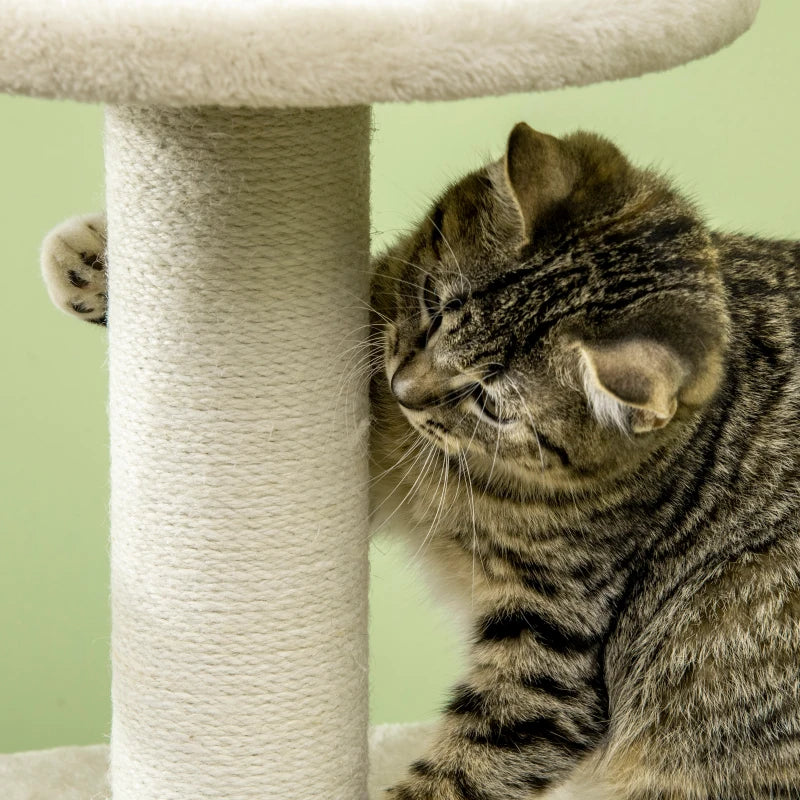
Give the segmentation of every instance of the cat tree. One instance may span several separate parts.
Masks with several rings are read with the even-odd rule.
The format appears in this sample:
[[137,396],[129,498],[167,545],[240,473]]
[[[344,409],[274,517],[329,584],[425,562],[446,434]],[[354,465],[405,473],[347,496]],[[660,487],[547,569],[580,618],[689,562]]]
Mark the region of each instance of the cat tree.
[[[365,336],[369,229],[369,106],[373,102],[445,99],[558,88],[662,70],[717,50],[742,33],[755,17],[758,0],[309,0],[0,0],[0,90],[105,103],[110,295],[111,551],[113,709],[109,788],[114,800],[350,800],[367,797],[367,401],[363,386],[340,385],[346,350]],[[0,756],[0,795],[7,800],[85,800],[105,796],[106,749],[99,746]],[[395,727],[372,731],[371,795],[375,796],[422,743],[420,728]]]

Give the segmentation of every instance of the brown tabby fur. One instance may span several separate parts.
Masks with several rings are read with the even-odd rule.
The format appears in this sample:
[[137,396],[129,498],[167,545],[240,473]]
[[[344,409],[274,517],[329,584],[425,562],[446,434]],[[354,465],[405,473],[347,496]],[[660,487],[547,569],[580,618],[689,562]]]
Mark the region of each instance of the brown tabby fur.
[[[418,229],[376,260],[372,296],[376,371],[372,382],[375,520],[403,513],[409,539],[465,614],[472,633],[471,666],[445,710],[435,745],[391,792],[393,800],[522,800],[579,778],[593,796],[635,800],[800,800],[800,437],[799,244],[712,233],[695,210],[660,175],[633,168],[610,142],[584,132],[559,140],[521,125],[512,131],[504,158],[464,178],[444,194]],[[76,257],[45,260],[45,277],[66,310],[89,319],[82,294],[91,290],[92,315],[105,313],[103,261],[80,224],[65,241]]]
[[[436,744],[392,793],[396,800],[509,800],[532,797],[577,773],[614,798],[800,798],[800,442],[798,244],[710,233],[694,208],[659,175],[633,168],[611,143],[583,132],[558,141],[520,125],[512,132],[506,158],[468,176],[444,193],[420,227],[377,261],[373,286],[374,324],[383,364],[373,381],[373,437],[379,516],[403,505],[413,548],[424,555],[469,611],[473,633],[471,666],[446,708]],[[609,401],[615,412],[603,420],[592,410],[592,396]]]

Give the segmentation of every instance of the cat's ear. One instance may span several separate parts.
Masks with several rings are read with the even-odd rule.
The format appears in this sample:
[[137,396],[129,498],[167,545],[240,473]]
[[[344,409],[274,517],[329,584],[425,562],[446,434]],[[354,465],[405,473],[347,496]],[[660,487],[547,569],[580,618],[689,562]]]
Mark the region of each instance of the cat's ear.
[[580,355],[584,387],[590,407],[600,421],[634,433],[646,433],[667,425],[676,412],[678,403],[677,397],[689,372],[675,352],[668,346],[647,338],[631,338],[614,342],[586,344],[582,342],[575,345]]
[[528,241],[537,219],[570,194],[577,178],[578,168],[562,141],[550,135],[538,132],[525,123],[520,121],[512,130],[508,140],[504,161],[506,181],[517,205],[522,219],[525,241]]

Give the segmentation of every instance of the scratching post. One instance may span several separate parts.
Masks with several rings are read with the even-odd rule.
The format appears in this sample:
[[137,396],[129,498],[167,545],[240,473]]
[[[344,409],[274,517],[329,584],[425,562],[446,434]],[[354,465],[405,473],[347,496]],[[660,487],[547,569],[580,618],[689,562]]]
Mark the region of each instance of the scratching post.
[[366,401],[363,385],[341,384],[348,349],[363,340],[368,262],[368,107],[288,111],[210,108],[170,109],[114,107],[107,111],[106,136],[109,250],[110,417],[112,454],[111,553],[113,724],[111,735],[111,786],[114,800],[188,800],[201,797],[276,800],[313,797],[348,800],[366,797],[367,658]]
[[447,99],[584,84],[664,69],[715,51],[748,29],[759,0],[424,0],[377,2],[282,0],[0,0],[0,90],[109,103],[106,126],[112,469],[111,532],[113,715],[108,786],[103,748],[73,748],[0,757],[0,796],[10,800],[160,800],[363,800],[376,797],[424,747],[427,730],[418,726],[379,727],[370,734],[371,773],[367,784],[367,671],[366,390],[344,376],[348,349],[366,339],[369,102]]

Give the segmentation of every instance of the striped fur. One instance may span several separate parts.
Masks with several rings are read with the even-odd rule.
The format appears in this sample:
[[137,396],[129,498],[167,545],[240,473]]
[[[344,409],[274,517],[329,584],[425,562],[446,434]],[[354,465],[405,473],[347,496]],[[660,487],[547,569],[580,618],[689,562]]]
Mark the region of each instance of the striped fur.
[[[798,534],[800,443],[798,244],[711,233],[694,208],[659,175],[633,168],[612,144],[587,133],[557,140],[517,126],[505,157],[451,186],[416,230],[377,260],[373,289],[377,373],[373,381],[375,518],[404,516],[410,544],[469,619],[472,664],[444,710],[436,745],[390,793],[395,800],[515,800],[539,795],[581,771],[610,798],[800,798],[800,538]],[[613,354],[606,376],[588,378],[579,348],[601,347]],[[672,371],[636,353],[635,340],[671,354]],[[658,415],[653,397],[660,381],[662,398]]]

